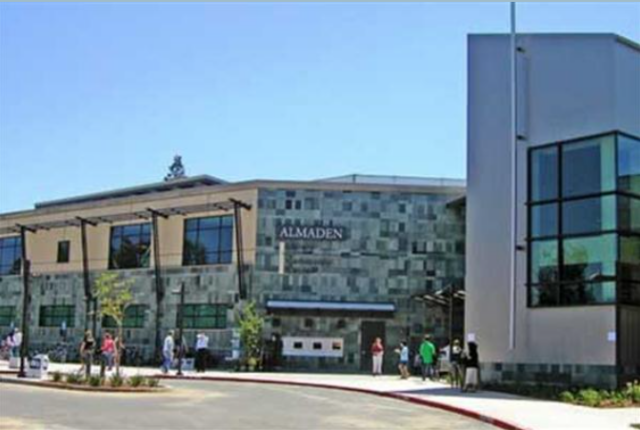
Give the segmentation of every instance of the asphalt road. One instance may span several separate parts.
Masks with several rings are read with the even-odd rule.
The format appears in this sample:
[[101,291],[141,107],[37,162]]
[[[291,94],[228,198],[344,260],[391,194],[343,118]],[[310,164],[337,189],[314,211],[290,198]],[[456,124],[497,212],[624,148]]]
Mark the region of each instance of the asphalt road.
[[122,394],[86,393],[4,384],[0,384],[0,430],[45,430],[94,429],[98,430],[125,429],[167,429],[276,430],[300,429],[309,430],[339,429],[422,430],[472,430],[495,429],[489,425],[454,414],[397,400],[335,390],[263,384],[199,381],[172,381],[166,383],[173,388],[170,392],[149,394]]

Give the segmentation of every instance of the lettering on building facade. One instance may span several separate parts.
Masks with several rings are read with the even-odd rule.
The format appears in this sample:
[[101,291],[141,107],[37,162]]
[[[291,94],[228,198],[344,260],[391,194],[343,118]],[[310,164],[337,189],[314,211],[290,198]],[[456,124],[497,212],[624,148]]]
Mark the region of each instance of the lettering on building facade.
[[346,232],[344,227],[326,226],[296,226],[287,225],[283,226],[280,226],[277,231],[277,239],[282,241],[293,240],[306,240],[329,241],[341,241],[346,239]]

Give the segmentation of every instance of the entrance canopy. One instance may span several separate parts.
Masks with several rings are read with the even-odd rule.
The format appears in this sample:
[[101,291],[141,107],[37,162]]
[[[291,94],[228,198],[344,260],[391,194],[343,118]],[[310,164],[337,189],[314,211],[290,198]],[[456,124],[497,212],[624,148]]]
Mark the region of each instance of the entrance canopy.
[[300,301],[278,300],[267,300],[267,309],[275,311],[279,310],[284,311],[318,311],[349,312],[386,313],[395,312],[395,305],[392,303],[358,302],[340,302],[318,301]]

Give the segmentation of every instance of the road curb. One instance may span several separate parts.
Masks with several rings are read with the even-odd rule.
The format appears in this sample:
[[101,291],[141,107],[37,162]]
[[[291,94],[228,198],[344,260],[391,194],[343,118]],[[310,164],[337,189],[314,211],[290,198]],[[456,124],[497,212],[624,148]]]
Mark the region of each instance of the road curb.
[[126,388],[98,387],[84,386],[80,385],[76,386],[70,385],[61,385],[50,382],[49,381],[7,378],[0,377],[0,383],[4,383],[8,384],[34,386],[49,389],[68,391],[93,392],[98,393],[106,393],[147,394],[164,393],[170,390],[165,387],[142,389],[139,388],[134,390]]
[[178,380],[189,380],[254,383],[299,386],[328,389],[338,390],[350,392],[354,392],[399,400],[415,404],[436,408],[468,417],[494,426],[504,430],[530,430],[529,428],[519,426],[510,422],[467,409],[432,400],[425,399],[398,393],[378,391],[370,389],[342,386],[310,382],[290,381],[261,379],[239,378],[224,376],[206,376],[190,377],[170,375],[154,375],[157,379]]

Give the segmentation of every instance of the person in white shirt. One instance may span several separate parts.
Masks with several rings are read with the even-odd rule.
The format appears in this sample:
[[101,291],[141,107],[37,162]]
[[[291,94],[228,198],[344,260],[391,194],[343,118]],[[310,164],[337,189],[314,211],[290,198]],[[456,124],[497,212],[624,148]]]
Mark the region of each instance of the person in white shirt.
[[16,328],[14,333],[12,337],[11,348],[11,355],[14,357],[18,357],[20,354],[20,350],[22,342],[22,334],[20,330]]
[[174,351],[174,346],[175,346],[173,337],[174,333],[172,329],[165,338],[163,346],[163,357],[162,372],[167,373],[170,369],[173,361]]
[[196,372],[205,372],[206,368],[206,364],[208,356],[208,347],[209,339],[207,335],[201,331],[197,336],[196,341],[196,362],[195,364]]

